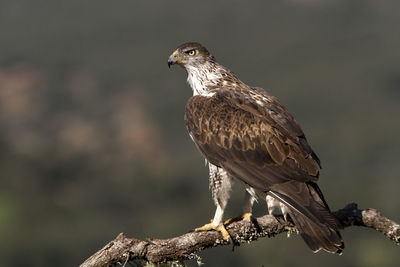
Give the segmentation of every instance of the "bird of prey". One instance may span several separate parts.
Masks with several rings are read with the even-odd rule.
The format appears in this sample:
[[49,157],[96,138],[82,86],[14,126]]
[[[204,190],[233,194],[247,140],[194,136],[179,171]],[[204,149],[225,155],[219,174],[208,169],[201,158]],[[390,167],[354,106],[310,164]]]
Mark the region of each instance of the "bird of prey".
[[[168,66],[178,64],[186,70],[188,75],[187,80],[193,91],[193,95],[186,104],[185,121],[190,136],[209,165],[210,186],[216,207],[215,215],[211,222],[194,230],[198,231],[219,230],[225,240],[229,240],[230,236],[225,227],[226,224],[238,219],[251,220],[252,206],[258,196],[266,200],[269,214],[278,208],[286,218],[288,214],[299,231],[306,244],[315,252],[322,249],[329,252],[341,254],[345,246],[339,231],[339,222],[332,214],[317,184],[319,176],[320,160],[311,148],[301,128],[285,107],[274,97],[261,88],[249,86],[243,82],[232,72],[218,63],[205,47],[198,43],[191,42],[180,45],[168,58]],[[233,180],[242,181],[245,187],[245,198],[242,215],[232,220],[223,221],[223,216],[230,193]]]

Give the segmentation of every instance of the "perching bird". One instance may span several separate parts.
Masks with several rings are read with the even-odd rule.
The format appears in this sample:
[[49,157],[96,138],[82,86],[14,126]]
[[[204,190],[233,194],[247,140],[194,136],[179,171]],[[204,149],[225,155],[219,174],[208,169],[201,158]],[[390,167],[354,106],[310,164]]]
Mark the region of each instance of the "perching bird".
[[277,206],[286,218],[287,213],[295,224],[307,245],[315,252],[323,249],[329,252],[341,254],[344,244],[338,229],[340,224],[332,214],[317,184],[319,173],[320,161],[309,145],[303,131],[284,106],[275,98],[261,88],[248,86],[229,70],[217,63],[205,47],[198,43],[185,43],[178,47],[169,57],[168,66],[178,64],[187,70],[187,80],[193,91],[193,96],[187,102],[185,116],[186,125],[190,136],[209,164],[210,184],[213,199],[217,208],[213,219],[210,223],[196,229],[196,231],[216,230],[220,232],[225,240],[229,240],[229,234],[224,227],[223,216],[230,193],[232,181],[236,179],[242,181],[246,189],[245,201],[242,215],[237,218],[250,220],[254,200],[258,197],[266,198],[269,213]]

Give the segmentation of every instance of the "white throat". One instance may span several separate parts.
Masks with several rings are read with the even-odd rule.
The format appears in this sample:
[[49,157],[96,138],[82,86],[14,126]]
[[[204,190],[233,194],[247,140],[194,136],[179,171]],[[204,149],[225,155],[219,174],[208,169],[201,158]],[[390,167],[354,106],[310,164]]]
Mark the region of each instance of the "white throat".
[[185,66],[188,74],[187,81],[191,87],[193,91],[193,95],[211,96],[215,94],[215,93],[208,91],[212,88],[216,86],[218,82],[222,79],[222,75],[216,71],[215,67],[210,64],[205,64],[199,67]]

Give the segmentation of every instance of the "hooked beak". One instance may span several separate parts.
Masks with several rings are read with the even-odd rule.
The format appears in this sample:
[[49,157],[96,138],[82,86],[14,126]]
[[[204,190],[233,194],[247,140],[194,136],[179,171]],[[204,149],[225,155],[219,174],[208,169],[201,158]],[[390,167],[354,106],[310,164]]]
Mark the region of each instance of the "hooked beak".
[[176,64],[180,63],[178,58],[177,56],[178,52],[176,51],[174,51],[170,56],[168,59],[168,66],[170,69],[170,66]]

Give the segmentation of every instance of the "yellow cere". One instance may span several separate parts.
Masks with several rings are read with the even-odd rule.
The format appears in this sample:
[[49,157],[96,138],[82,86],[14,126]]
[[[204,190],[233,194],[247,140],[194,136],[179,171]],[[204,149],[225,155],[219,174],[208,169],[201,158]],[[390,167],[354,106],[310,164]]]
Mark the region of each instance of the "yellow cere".
[[178,51],[176,50],[171,54],[175,57],[176,57],[178,53]]

